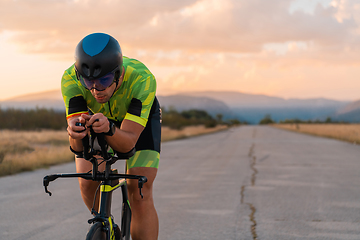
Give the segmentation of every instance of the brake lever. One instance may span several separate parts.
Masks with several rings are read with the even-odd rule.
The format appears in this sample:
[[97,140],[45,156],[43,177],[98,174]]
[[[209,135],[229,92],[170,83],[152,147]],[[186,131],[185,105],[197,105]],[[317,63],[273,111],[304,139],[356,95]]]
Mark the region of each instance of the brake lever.
[[50,197],[52,194],[49,190],[48,192],[47,186],[43,186],[45,187],[45,193],[48,193]]
[[49,190],[48,192],[48,188],[46,187],[48,187],[50,182],[55,180],[60,176],[54,175],[48,175],[44,177],[43,180],[43,185],[45,189],[45,192],[49,194],[50,197],[52,194]]
[[142,176],[142,177],[138,179],[138,183],[139,193],[142,199],[144,198],[142,193],[142,189],[144,184],[145,183],[147,182],[147,178],[144,176]]

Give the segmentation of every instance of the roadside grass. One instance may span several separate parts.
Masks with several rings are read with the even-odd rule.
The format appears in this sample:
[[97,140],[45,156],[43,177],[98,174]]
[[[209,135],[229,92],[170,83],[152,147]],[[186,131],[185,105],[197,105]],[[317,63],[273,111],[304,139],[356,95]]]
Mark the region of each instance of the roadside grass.
[[360,144],[360,124],[274,124],[271,126],[278,128],[299,132],[323,137],[331,138],[335,139],[349,142],[355,144]]
[[[52,130],[26,131],[0,130],[0,176],[15,174],[25,171],[30,171],[41,168],[47,168],[53,165],[74,161],[74,154],[69,149],[68,136],[65,130],[58,131]],[[162,127],[162,142],[178,139],[209,133],[226,129],[228,126],[218,126],[214,128],[207,128],[203,126],[189,126],[191,127],[186,127],[181,130],[174,130],[167,127]]]
[[2,130],[0,133],[0,176],[15,174],[21,172],[34,170],[40,168],[45,168],[60,163],[70,162],[74,160],[73,154],[69,151],[68,138],[66,131],[54,131],[50,130],[36,131],[20,131]]

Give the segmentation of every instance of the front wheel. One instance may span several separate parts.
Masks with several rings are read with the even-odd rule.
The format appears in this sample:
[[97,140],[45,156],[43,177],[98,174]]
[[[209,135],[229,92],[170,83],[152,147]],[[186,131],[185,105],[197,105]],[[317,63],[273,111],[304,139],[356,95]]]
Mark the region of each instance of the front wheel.
[[119,226],[118,225],[114,225],[114,228],[115,240],[122,240],[121,232]]
[[105,231],[102,223],[100,222],[96,222],[90,229],[86,237],[86,240],[107,240],[106,235],[106,231]]

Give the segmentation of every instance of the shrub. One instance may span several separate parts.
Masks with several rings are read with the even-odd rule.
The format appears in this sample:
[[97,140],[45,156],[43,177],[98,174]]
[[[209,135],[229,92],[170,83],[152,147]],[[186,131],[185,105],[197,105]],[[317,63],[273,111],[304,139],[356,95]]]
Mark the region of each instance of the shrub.
[[262,125],[265,124],[271,124],[276,123],[270,118],[272,117],[268,114],[266,115],[265,116],[265,117],[258,123]]
[[204,110],[200,110],[194,109],[183,111],[181,113],[177,112],[174,108],[170,108],[170,109],[171,110],[167,111],[163,107],[162,112],[162,124],[163,126],[167,126],[173,129],[181,129],[184,127],[189,126],[200,125],[204,125],[209,128],[214,127],[218,124],[218,121],[216,120]]

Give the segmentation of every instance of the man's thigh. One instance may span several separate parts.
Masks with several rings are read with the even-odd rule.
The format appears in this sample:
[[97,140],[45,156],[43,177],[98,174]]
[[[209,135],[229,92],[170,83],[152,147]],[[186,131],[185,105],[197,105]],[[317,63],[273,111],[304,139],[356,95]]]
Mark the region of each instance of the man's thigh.
[[127,169],[135,168],[140,167],[151,168],[155,168],[157,169],[159,165],[160,155],[160,153],[154,150],[139,150],[141,151],[137,151],[131,158],[127,160]]
[[[92,171],[92,163],[89,161],[88,161],[83,158],[79,158],[75,157],[76,168],[76,172],[79,173],[85,173],[90,171],[91,169]],[[98,170],[100,171],[104,171],[105,169],[105,164],[101,164],[103,165],[99,165]],[[97,160],[100,161],[102,160]]]

